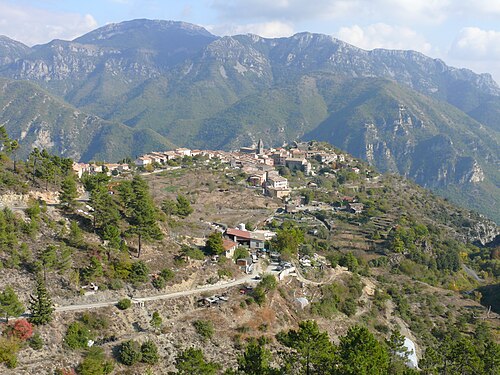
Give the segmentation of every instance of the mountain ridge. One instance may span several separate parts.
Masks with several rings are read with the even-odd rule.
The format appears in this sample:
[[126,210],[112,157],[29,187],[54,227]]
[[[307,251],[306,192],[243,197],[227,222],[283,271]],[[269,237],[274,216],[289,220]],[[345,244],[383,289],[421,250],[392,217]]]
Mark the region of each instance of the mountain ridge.
[[[279,145],[306,136],[328,140],[369,161],[382,170],[398,172],[426,186],[442,190],[446,184],[486,184],[486,197],[498,197],[498,145],[500,125],[500,88],[490,75],[474,73],[468,69],[449,67],[442,61],[414,51],[378,49],[366,51],[327,35],[305,32],[282,38],[263,38],[252,34],[218,37],[199,26],[176,21],[132,20],[99,28],[71,41],[55,41],[34,47],[12,58],[12,62],[0,66],[0,76],[33,82],[81,110],[113,123],[124,124],[126,132],[145,132],[150,144],[229,149],[252,144],[262,137],[269,145]],[[91,153],[81,152],[86,158],[93,155],[109,159],[118,155],[115,147],[108,147],[120,132],[103,132],[103,142],[97,138]],[[399,104],[409,107],[415,126],[403,128],[393,134],[388,129],[397,118]],[[121,138],[132,155],[148,150],[133,142],[138,136]],[[441,160],[435,160],[422,151],[431,146],[441,150]],[[352,87],[366,87],[360,96],[350,95]],[[367,100],[376,90],[382,90],[380,100]],[[393,83],[380,89],[377,79]],[[331,139],[333,129],[345,138]],[[358,130],[371,122],[375,128]],[[433,138],[443,131],[446,137]],[[433,125],[432,131],[421,124]],[[372,137],[381,138],[374,144]]]

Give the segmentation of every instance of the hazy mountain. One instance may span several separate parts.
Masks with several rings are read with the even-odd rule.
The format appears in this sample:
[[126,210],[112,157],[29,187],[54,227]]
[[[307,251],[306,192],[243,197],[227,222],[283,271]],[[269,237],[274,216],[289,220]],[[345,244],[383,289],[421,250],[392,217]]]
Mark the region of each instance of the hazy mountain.
[[6,65],[14,62],[29,53],[30,49],[29,47],[21,43],[2,35],[0,35],[0,66]]
[[[300,33],[288,38],[265,39],[255,35],[216,37],[201,27],[181,22],[136,20],[105,26],[72,41],[57,40],[27,50],[20,48],[0,70],[0,74],[7,77],[35,82],[83,111],[120,125],[109,125],[94,141],[59,149],[78,149],[78,155],[88,159],[94,155],[108,159],[116,155],[110,141],[119,139],[125,144],[120,148],[136,155],[144,142],[134,142],[134,137],[116,136],[148,129],[144,134],[152,145],[155,138],[161,144],[174,144],[204,148],[231,148],[250,144],[262,137],[268,145],[276,145],[301,137],[323,139],[366,159],[382,170],[398,172],[455,199],[472,199],[469,205],[491,214],[498,211],[498,145],[500,122],[500,89],[489,74],[476,74],[469,70],[450,67],[443,62],[413,51],[374,50],[366,51],[326,35]],[[117,131],[123,124],[127,125],[125,132]],[[459,197],[459,191],[469,192]]]
[[85,113],[57,98],[33,84],[28,82],[7,80],[0,78],[0,124],[4,125],[11,137],[19,140],[21,147],[17,153],[17,157],[26,157],[33,147],[45,148],[65,157],[71,157],[77,160],[81,159],[114,160],[138,153],[173,146],[160,135],[151,130],[145,132],[132,129],[122,124],[106,121],[96,116]]

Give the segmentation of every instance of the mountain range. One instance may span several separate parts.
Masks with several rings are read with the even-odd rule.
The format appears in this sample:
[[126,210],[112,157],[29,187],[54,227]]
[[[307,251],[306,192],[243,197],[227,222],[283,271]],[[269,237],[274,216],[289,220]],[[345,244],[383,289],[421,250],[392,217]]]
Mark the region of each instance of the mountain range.
[[82,160],[100,159],[115,160],[149,151],[182,146],[197,148],[228,149],[251,145],[261,137],[267,145],[280,145],[295,139],[311,139],[324,140],[370,162],[382,171],[399,173],[456,201],[500,221],[499,167],[500,88],[489,74],[476,74],[469,70],[450,67],[440,60],[430,58],[418,52],[378,49],[366,51],[326,35],[302,33],[286,38],[267,39],[256,35],[216,36],[199,26],[173,21],[134,20],[101,27],[72,41],[57,40],[30,48],[6,37],[0,37],[1,121],[12,136],[20,140],[26,154],[33,146],[46,147],[60,154]]

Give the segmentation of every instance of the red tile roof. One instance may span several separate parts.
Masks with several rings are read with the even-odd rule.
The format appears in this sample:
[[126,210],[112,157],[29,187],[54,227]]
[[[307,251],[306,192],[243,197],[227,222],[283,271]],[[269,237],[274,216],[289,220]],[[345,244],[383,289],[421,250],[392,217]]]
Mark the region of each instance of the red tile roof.
[[237,229],[232,228],[228,228],[226,232],[227,235],[231,236],[235,236],[242,239],[246,239],[250,240],[251,236],[251,234],[249,231],[245,231]]
[[232,248],[237,245],[237,243],[232,241],[228,239],[223,239],[223,247],[226,252]]

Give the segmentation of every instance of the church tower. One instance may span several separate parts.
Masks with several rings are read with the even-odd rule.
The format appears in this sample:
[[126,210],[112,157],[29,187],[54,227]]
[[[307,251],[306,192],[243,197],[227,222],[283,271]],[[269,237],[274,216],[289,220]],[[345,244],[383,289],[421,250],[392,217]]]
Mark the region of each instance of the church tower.
[[257,149],[257,153],[260,155],[264,153],[264,145],[262,139],[259,139]]

